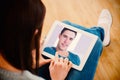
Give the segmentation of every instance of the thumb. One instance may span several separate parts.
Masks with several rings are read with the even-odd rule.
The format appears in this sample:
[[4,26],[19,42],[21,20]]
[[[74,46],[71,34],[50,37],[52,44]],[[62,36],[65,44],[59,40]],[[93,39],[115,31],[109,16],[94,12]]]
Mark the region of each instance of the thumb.
[[40,67],[46,64],[51,62],[51,59],[42,59],[40,62]]
[[49,67],[50,68],[54,65],[54,61],[52,60]]
[[48,63],[50,63],[51,59],[45,59],[45,64]]
[[55,55],[55,60],[59,59],[58,58],[58,52],[56,52]]

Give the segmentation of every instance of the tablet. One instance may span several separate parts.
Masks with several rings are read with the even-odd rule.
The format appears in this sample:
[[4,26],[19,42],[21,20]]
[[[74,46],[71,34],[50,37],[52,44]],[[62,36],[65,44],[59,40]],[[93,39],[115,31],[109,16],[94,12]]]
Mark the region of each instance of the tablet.
[[[96,35],[89,33],[83,30],[77,28],[73,26],[71,26],[60,21],[56,20],[51,27],[51,28],[48,33],[44,42],[43,48],[44,50],[42,54],[50,58],[54,58],[55,52],[56,52],[56,48],[60,42],[59,40],[61,39],[60,34],[61,36],[61,33],[65,28],[68,29],[68,32],[66,30],[66,35],[69,31],[70,32],[69,30],[76,32],[76,34],[75,36],[72,32],[67,35],[68,36],[63,35],[64,39],[63,38],[63,43],[61,40],[61,45],[64,50],[65,48],[67,52],[68,50],[68,58],[70,58],[69,61],[70,59],[72,63],[73,61],[73,65],[72,67],[76,69],[81,71],[83,68],[93,48],[98,38]],[[72,41],[67,43],[67,38],[69,42],[70,40]],[[64,41],[66,38],[66,42]],[[74,36],[76,37],[71,37]]]

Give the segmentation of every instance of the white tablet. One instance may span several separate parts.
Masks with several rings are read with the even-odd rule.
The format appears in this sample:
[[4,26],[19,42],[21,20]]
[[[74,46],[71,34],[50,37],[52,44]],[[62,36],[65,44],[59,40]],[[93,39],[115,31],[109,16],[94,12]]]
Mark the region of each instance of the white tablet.
[[[74,36],[72,33],[68,35],[67,38],[69,39],[68,41],[73,40],[70,43],[69,45],[69,41],[67,44],[67,39],[66,38],[66,42],[61,43],[62,46],[68,50],[65,51],[68,51],[71,55],[69,56],[69,53],[68,55],[69,57],[67,58],[72,58],[70,59],[72,63],[73,60],[73,65],[72,67],[76,69],[81,71],[83,68],[93,48],[96,42],[98,37],[95,35],[82,30],[72,26],[66,24],[60,21],[55,21],[52,26],[48,33],[48,35],[47,35],[43,46],[44,52],[42,54],[50,58],[54,58],[54,53],[55,55],[56,48],[60,39],[60,37],[61,31],[65,28],[67,28],[68,29],[76,32],[76,35],[75,35],[74,39],[68,37],[70,35],[70,36]],[[78,59],[80,59],[80,61],[76,59],[80,58]],[[70,32],[69,30],[68,32]],[[66,37],[65,35],[64,37]],[[75,58],[74,56],[75,54]],[[76,57],[77,55],[78,57]]]

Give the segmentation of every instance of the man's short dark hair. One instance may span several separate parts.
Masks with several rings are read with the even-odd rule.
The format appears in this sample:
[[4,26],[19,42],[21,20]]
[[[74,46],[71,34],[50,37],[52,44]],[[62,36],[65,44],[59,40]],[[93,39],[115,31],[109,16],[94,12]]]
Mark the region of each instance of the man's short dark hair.
[[77,32],[68,28],[63,28],[63,29],[60,34],[62,35],[66,30],[68,30],[75,33],[75,37],[77,34]]

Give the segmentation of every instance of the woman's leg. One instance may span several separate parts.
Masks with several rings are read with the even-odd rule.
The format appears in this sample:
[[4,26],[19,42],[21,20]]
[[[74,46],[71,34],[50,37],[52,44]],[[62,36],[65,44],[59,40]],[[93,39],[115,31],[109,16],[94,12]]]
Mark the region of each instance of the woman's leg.
[[102,43],[100,39],[98,39],[90,55],[89,56],[89,57],[85,64],[84,68],[80,71],[77,70],[72,68],[69,73],[66,79],[67,80],[93,80],[94,76],[97,66],[99,59],[100,56],[102,52],[102,47],[103,49],[102,44]]

